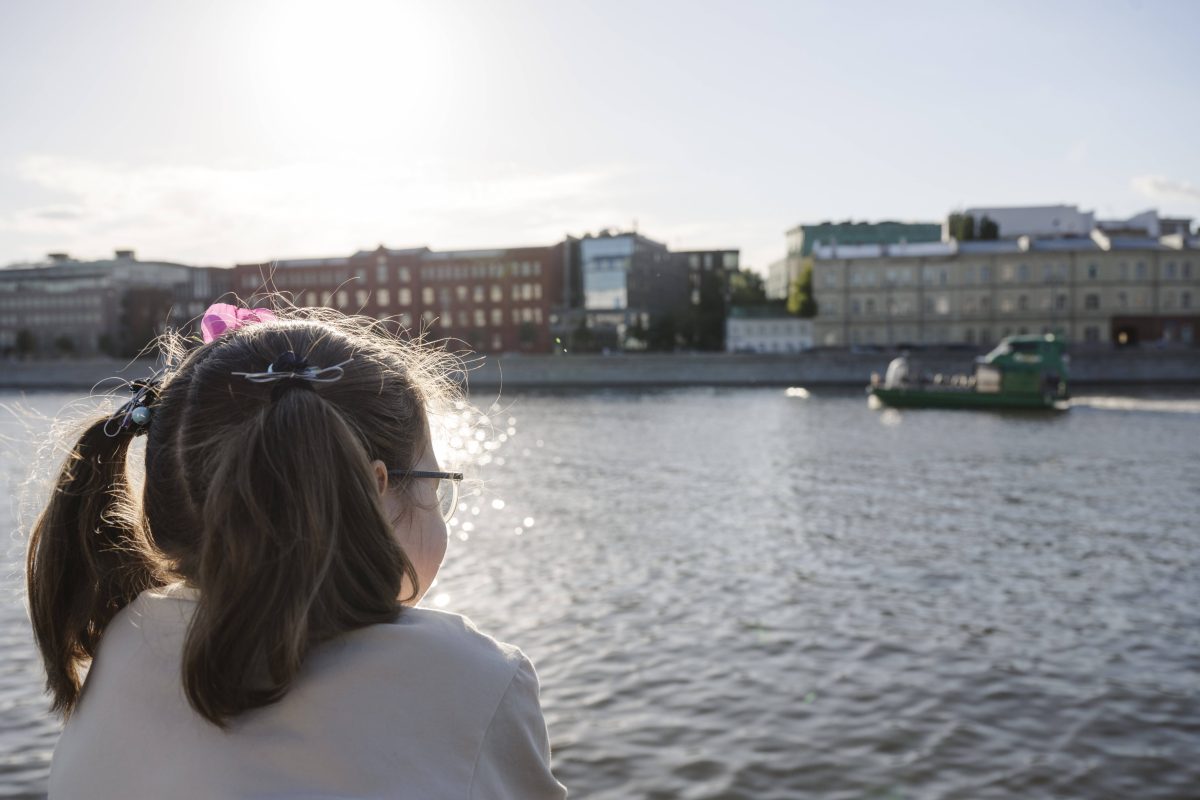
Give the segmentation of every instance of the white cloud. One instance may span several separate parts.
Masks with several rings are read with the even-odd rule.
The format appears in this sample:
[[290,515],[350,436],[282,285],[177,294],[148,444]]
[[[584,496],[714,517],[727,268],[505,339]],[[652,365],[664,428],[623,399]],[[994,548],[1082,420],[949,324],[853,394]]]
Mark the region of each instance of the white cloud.
[[82,257],[96,257],[119,247],[135,247],[141,255],[201,263],[226,264],[302,255],[338,254],[384,242],[392,246],[429,245],[438,249],[470,246],[550,243],[565,234],[594,227],[597,220],[618,218],[613,197],[624,170],[608,165],[560,172],[533,172],[502,164],[484,174],[467,174],[450,166],[431,164],[375,164],[351,161],[295,164],[265,168],[153,165],[135,166],[35,155],[16,163],[14,174],[21,181],[57,196],[56,201],[0,216],[0,255],[38,256],[49,250],[65,250]]
[[1200,203],[1200,188],[1188,182],[1175,180],[1159,175],[1146,175],[1134,177],[1131,181],[1133,188],[1142,194],[1152,199],[1160,201],[1177,201],[1181,200],[1192,203]]

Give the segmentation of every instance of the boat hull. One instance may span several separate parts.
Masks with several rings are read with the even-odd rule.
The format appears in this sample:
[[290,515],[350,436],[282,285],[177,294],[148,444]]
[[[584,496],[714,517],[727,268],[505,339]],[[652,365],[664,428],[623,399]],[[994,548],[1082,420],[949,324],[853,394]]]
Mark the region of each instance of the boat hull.
[[898,408],[1023,409],[1059,410],[1058,403],[1066,399],[1049,393],[1045,394],[1002,392],[980,392],[969,390],[937,389],[890,389],[873,386],[869,392],[885,405]]

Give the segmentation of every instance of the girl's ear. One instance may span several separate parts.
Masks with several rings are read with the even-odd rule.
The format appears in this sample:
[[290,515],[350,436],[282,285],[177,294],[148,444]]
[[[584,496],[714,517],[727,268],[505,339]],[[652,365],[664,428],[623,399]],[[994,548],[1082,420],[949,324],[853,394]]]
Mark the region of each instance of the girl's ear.
[[372,467],[374,472],[379,493],[381,495],[386,493],[388,486],[388,471],[386,465],[380,460],[377,459],[372,462]]

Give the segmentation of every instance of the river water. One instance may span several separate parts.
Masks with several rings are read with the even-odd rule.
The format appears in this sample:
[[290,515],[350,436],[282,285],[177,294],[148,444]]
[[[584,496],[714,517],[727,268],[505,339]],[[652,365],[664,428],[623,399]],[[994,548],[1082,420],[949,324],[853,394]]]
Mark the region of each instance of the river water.
[[[446,565],[426,602],[469,615],[485,631],[521,646],[539,667],[557,774],[577,798],[1195,798],[1200,790],[1200,392],[1084,396],[1064,415],[870,410],[860,393],[692,389],[668,391],[506,394],[490,411],[489,449],[462,441],[490,463],[476,470],[475,494],[461,504]],[[46,711],[21,599],[18,533],[13,535],[0,592],[0,798],[42,793],[57,727]],[[6,496],[16,494],[49,427],[45,419],[0,414]],[[8,394],[0,401],[53,416],[68,396]],[[4,530],[16,528],[20,507],[15,500],[0,516]]]

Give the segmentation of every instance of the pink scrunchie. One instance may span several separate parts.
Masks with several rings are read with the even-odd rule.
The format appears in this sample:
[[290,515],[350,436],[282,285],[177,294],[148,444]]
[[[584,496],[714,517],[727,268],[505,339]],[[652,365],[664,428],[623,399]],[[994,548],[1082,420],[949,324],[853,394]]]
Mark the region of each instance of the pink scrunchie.
[[276,315],[269,309],[254,309],[240,308],[229,304],[218,303],[210,305],[204,313],[201,324],[203,343],[210,343],[224,334],[235,330],[246,325],[251,324],[277,320]]

